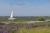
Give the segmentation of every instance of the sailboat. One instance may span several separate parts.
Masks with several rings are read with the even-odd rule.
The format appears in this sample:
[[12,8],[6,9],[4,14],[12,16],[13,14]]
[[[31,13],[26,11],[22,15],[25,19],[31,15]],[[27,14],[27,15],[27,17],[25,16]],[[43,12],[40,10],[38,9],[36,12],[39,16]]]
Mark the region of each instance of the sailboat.
[[17,19],[13,17],[13,9],[10,16],[11,17],[7,19],[10,20],[12,20]]

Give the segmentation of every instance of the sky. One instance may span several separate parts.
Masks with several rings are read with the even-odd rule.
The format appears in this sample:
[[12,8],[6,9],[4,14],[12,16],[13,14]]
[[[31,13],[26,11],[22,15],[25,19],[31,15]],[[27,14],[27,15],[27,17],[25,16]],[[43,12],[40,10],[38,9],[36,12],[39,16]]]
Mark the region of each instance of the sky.
[[50,0],[0,0],[0,16],[10,16],[12,9],[14,13],[14,16],[50,16]]

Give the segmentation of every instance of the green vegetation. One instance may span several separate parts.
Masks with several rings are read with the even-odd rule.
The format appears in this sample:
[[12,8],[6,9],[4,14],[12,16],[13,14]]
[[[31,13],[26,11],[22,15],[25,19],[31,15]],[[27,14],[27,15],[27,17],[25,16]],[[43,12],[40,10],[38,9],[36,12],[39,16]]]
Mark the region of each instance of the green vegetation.
[[43,17],[38,17],[37,20],[40,21],[45,21],[45,18]]
[[[33,16],[32,17],[20,17],[21,18],[17,17],[17,19],[14,20],[13,22],[12,21],[9,22],[8,18],[2,18],[0,19],[0,24],[1,26],[4,26],[9,29],[7,31],[13,32],[12,33],[50,33],[50,21],[49,22],[48,21],[46,22],[45,19],[47,19],[48,17],[45,18],[44,17],[33,17]],[[43,21],[43,22],[35,22],[35,23],[23,23],[23,22],[27,22],[27,21]],[[13,22],[19,22],[19,23],[13,23]],[[8,23],[6,24],[6,22]],[[4,23],[1,23],[4,22]],[[20,22],[22,22],[20,23]],[[6,21],[6,22],[5,21]],[[5,24],[4,24],[5,23]],[[10,29],[10,30],[9,30]]]
[[32,20],[26,19],[16,19],[13,21],[18,22],[23,22],[30,21]]
[[24,28],[20,29],[19,33],[50,33],[50,28],[44,27],[36,27],[38,28],[26,29]]
[[29,28],[25,27],[28,26],[28,24],[18,23],[19,24],[25,26],[21,28],[16,32],[21,33],[50,33],[50,22],[40,22],[36,23],[32,24],[34,23],[29,24],[30,27],[31,24],[32,28],[27,27]]
[[[0,25],[2,25],[3,26],[4,25],[5,26],[6,25],[8,28],[11,28],[10,30],[8,29],[8,31],[12,32],[12,33],[50,33],[50,22],[36,22],[36,23],[30,23],[30,24],[26,24],[26,23],[17,23],[17,24],[16,23],[9,23],[9,24],[0,23]],[[15,28],[16,30],[14,30]],[[13,27],[13,26],[15,26]],[[18,28],[17,27],[18,27]],[[17,29],[16,28],[17,28]]]
[[[40,21],[44,21],[45,19],[49,19],[50,17],[46,16],[38,17],[40,16],[25,16],[21,17],[14,17],[17,19],[13,20],[16,22],[21,21],[19,22],[28,21],[36,21],[36,20]],[[4,21],[9,21],[8,18],[10,17],[6,16],[0,16],[0,20],[1,22]]]

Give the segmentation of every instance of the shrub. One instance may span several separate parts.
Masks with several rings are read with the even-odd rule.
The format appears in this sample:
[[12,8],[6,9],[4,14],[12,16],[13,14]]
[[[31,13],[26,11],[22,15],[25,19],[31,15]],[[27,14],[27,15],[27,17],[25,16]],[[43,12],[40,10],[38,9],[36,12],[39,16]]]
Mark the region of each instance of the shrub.
[[38,17],[37,20],[40,21],[45,21],[45,18],[43,17]]

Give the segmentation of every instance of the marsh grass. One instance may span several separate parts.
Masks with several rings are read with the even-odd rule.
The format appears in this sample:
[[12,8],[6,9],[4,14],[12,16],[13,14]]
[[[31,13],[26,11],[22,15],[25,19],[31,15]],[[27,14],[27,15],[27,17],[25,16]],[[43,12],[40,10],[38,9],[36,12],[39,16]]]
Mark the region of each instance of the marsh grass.
[[[29,23],[28,25],[27,23],[9,23],[9,24],[0,23],[0,25],[5,26],[5,25],[8,25],[6,27],[8,27],[9,28],[10,27],[10,28],[13,28],[12,26],[14,26],[15,31],[12,31],[12,33],[50,33],[50,22],[36,22],[36,23]],[[11,30],[8,30],[8,31],[11,31]],[[8,26],[10,26],[8,27]]]
[[39,27],[30,29],[23,28],[18,31],[20,33],[50,33],[50,26],[49,28],[47,27]]

